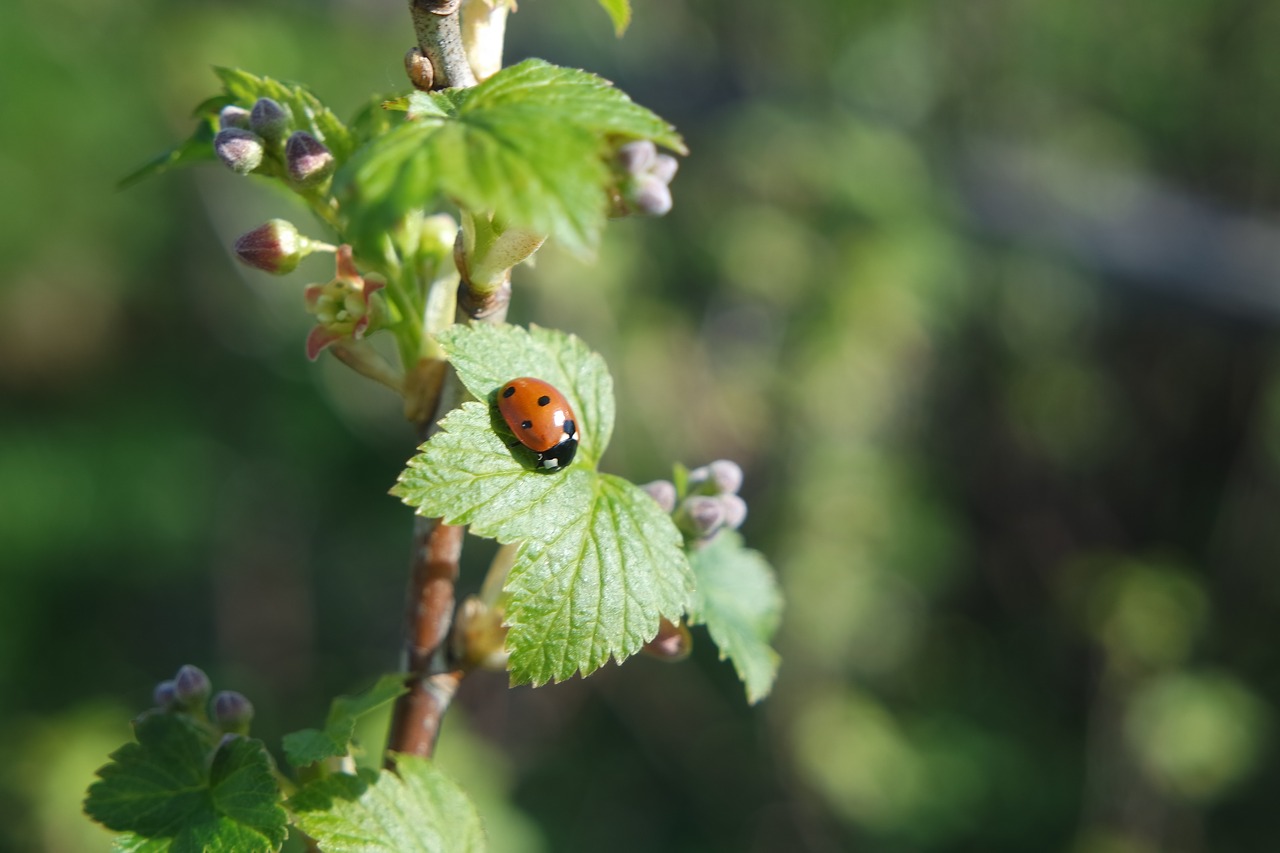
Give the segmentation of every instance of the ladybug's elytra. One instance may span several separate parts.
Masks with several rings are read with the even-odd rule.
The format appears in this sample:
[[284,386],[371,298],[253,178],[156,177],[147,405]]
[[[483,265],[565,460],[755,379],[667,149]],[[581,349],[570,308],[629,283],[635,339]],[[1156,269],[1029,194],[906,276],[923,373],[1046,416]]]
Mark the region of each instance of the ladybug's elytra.
[[539,467],[550,469],[564,468],[570,464],[578,447],[579,434],[576,417],[565,397],[551,384],[537,378],[524,377],[510,380],[499,390],[497,400],[499,411],[519,442],[536,453]]

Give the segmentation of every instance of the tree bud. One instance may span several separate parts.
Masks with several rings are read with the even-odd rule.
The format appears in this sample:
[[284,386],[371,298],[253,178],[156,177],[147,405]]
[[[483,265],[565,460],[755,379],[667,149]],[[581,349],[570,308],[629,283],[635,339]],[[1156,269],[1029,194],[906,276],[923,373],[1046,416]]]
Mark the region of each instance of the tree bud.
[[480,597],[472,595],[467,597],[457,611],[453,635],[454,648],[459,658],[469,666],[492,670],[502,670],[506,668],[509,653],[505,647],[507,630],[503,624],[503,615],[500,609],[488,606]]
[[178,671],[173,681],[175,688],[175,696],[178,702],[187,707],[199,706],[207,697],[211,689],[210,680],[202,670],[192,665],[184,665]]
[[618,149],[616,155],[616,162],[624,171],[633,175],[647,174],[653,166],[657,155],[655,144],[649,140],[640,140],[625,144]]
[[332,174],[336,166],[335,158],[327,147],[312,135],[304,131],[297,131],[290,136],[286,144],[285,153],[286,167],[291,178],[296,182],[304,185],[317,183]]
[[292,115],[288,108],[270,98],[262,97],[255,102],[250,113],[250,129],[269,141],[276,142],[283,138],[292,123]]
[[677,172],[679,163],[677,159],[673,156],[665,153],[661,153],[656,155],[654,162],[650,170],[650,174],[665,184],[670,184]]
[[219,129],[237,128],[246,130],[250,128],[250,111],[235,105],[227,105],[219,112]]
[[661,216],[670,211],[673,205],[672,197],[668,185],[653,175],[642,175],[636,181],[632,190],[628,195],[629,207],[638,214],[652,216]]
[[422,53],[420,47],[416,46],[407,51],[404,59],[406,72],[410,81],[415,88],[422,91],[430,91],[434,80],[434,70],[429,58]]
[[682,622],[677,624],[663,618],[660,623],[658,632],[654,639],[644,645],[641,650],[654,657],[667,662],[677,662],[686,659],[692,650],[692,637],[686,625]]
[[652,497],[664,513],[671,513],[675,508],[677,496],[674,484],[665,480],[657,480],[641,486],[641,488]]
[[249,700],[238,691],[221,691],[215,695],[212,705],[212,714],[214,722],[225,732],[240,733],[247,733],[254,711],[253,707]]
[[307,253],[307,242],[290,222],[282,219],[273,219],[237,238],[234,245],[236,256],[245,264],[273,274],[287,274],[296,268],[299,262]]
[[725,520],[725,507],[718,498],[696,495],[685,499],[676,515],[677,524],[682,529],[698,538],[707,538],[717,531]]
[[724,509],[724,527],[731,529],[739,529],[747,516],[747,504],[741,497],[735,494],[726,494],[719,497]]
[[172,680],[166,680],[157,684],[153,691],[153,701],[157,707],[166,710],[172,709],[176,705],[177,699],[175,682]]
[[231,127],[219,131],[214,138],[213,144],[216,155],[227,167],[240,174],[250,174],[261,164],[264,154],[264,146],[263,139],[253,132],[239,128]]

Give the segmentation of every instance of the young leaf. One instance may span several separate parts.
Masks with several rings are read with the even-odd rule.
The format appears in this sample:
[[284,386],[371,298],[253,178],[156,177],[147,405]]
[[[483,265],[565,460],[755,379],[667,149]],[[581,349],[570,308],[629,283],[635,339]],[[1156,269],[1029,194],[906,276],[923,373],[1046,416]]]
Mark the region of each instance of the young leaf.
[[272,773],[271,759],[260,741],[236,737],[215,745],[214,735],[184,715],[156,711],[146,714],[135,723],[136,742],[125,745],[111,755],[112,762],[97,771],[101,779],[90,787],[85,803],[86,814],[111,829],[133,834],[122,842],[131,850],[209,850],[276,851],[286,838],[286,817]]
[[631,11],[630,0],[599,0],[600,4],[609,15],[614,25],[616,35],[621,37],[629,25],[631,17]]
[[349,130],[316,96],[302,86],[284,83],[268,77],[259,77],[239,69],[216,67],[215,72],[223,82],[225,91],[231,102],[247,108],[260,98],[268,97],[289,108],[293,117],[293,129],[306,131],[324,144],[339,162],[345,161],[352,152],[355,143]]
[[213,147],[213,140],[217,131],[217,110],[210,114],[199,115],[199,122],[191,137],[157,156],[135,171],[119,181],[118,188],[125,189],[147,179],[170,170],[213,160],[216,156]]
[[753,704],[769,694],[775,678],[780,657],[769,644],[781,618],[782,598],[772,569],[759,552],[744,548],[740,535],[731,531],[722,531],[706,546],[693,552],[690,559],[697,582],[696,603],[689,614],[691,624],[705,624],[723,659],[729,657],[746,689],[748,701]]
[[626,480],[608,475],[596,475],[592,501],[576,519],[544,531],[542,537],[526,539],[518,552],[505,589],[510,595],[507,610],[509,661],[512,682],[539,684],[567,679],[579,670],[586,676],[612,658],[622,662],[655,636],[662,616],[676,622],[688,608],[693,594],[693,579],[675,527],[647,494]]
[[[662,616],[677,621],[692,601],[692,576],[675,526],[644,492],[624,480],[597,473],[592,466],[602,453],[612,427],[614,408],[611,380],[602,360],[576,338],[552,330],[483,325],[453,327],[439,339],[464,384],[486,403],[468,402],[442,420],[440,429],[409,464],[393,491],[422,514],[469,525],[473,533],[507,543],[522,541],[506,584],[511,680],[539,684],[592,672],[611,657],[621,661],[655,636]],[[491,398],[502,383],[523,374],[548,380],[567,396],[579,419],[583,448],[569,469],[553,472],[537,471],[528,452],[514,443]]]
[[558,67],[540,60],[528,60],[495,74],[474,88],[410,95],[408,121],[366,146],[338,176],[336,186],[363,215],[357,217],[366,229],[388,228],[412,209],[427,204],[436,194],[444,194],[470,210],[493,214],[504,222],[561,239],[571,249],[585,254],[594,246],[605,220],[609,174],[603,159],[612,138],[652,140],[674,150],[685,152],[683,142],[671,126],[602,79],[583,71]]
[[369,690],[355,696],[339,696],[333,700],[324,730],[307,729],[285,735],[283,744],[287,760],[296,768],[328,758],[346,755],[351,749],[353,735],[358,718],[391,702],[407,691],[404,674],[394,673],[382,676]]
[[396,773],[364,771],[357,775],[336,774],[308,784],[286,803],[299,827],[327,853],[477,853],[487,847],[479,816],[466,794],[428,760],[402,754],[396,758]]

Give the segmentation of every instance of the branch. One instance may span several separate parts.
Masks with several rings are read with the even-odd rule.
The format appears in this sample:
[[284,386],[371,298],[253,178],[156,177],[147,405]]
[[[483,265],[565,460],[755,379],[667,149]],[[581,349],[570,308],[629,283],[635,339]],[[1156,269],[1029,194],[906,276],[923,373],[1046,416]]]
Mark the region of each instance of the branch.
[[429,60],[433,74],[432,88],[468,87],[476,85],[477,81],[469,63],[462,39],[458,11],[462,0],[410,0],[410,8],[420,51]]

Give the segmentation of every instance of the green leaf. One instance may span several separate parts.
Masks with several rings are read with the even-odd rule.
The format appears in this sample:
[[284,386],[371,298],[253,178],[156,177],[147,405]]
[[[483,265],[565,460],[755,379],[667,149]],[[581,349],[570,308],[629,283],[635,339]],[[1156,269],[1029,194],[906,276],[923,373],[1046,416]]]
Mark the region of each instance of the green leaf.
[[632,11],[629,0],[599,0],[600,4],[609,15],[614,25],[616,35],[621,37],[630,23]]
[[[647,494],[628,482],[593,470],[611,433],[614,414],[612,383],[603,361],[576,338],[550,330],[479,324],[452,328],[438,337],[464,385],[487,402],[469,402],[451,413],[402,474],[393,492],[424,515],[442,517],[449,523],[468,524],[472,533],[506,543],[521,542],[506,584],[506,616],[512,681],[539,684],[592,672],[612,657],[621,662],[656,635],[661,617],[676,621],[691,604],[693,579],[676,527]],[[563,392],[578,416],[583,449],[566,470],[547,472],[535,469],[532,455],[515,442],[493,403],[496,390],[509,379],[524,375],[546,379]]]
[[216,67],[215,72],[222,81],[230,102],[249,109],[260,97],[269,97],[288,107],[292,113],[294,130],[306,130],[326,145],[339,163],[344,162],[352,153],[355,143],[350,131],[318,98],[303,86],[281,82],[268,77],[260,77],[239,69]]
[[162,153],[118,182],[118,189],[125,189],[147,179],[171,170],[217,159],[213,147],[213,140],[217,130],[217,115],[215,110],[213,114],[200,116],[198,125],[190,138]]
[[283,744],[287,760],[295,767],[300,767],[331,757],[345,756],[351,750],[353,735],[358,718],[388,704],[407,691],[404,674],[395,673],[382,676],[369,690],[355,696],[339,696],[333,700],[324,730],[307,729],[285,735]]
[[729,657],[746,689],[748,701],[754,704],[768,695],[775,679],[780,657],[769,644],[778,626],[782,608],[782,599],[773,570],[759,552],[744,548],[740,534],[723,530],[706,546],[693,552],[690,559],[697,582],[696,603],[689,614],[691,624],[705,624],[723,659]]
[[689,606],[694,583],[673,522],[646,493],[624,479],[598,474],[591,501],[574,521],[543,531],[545,538],[527,538],[518,552],[505,588],[510,597],[507,608],[509,666],[513,682],[539,684],[567,679],[579,670],[586,676],[612,658],[622,662],[656,635],[661,616],[676,622]]
[[276,851],[286,838],[286,817],[272,771],[271,759],[260,741],[239,737],[226,739],[218,746],[214,734],[184,715],[152,711],[135,722],[136,742],[125,745],[111,755],[112,762],[99,770],[100,780],[90,787],[85,803],[86,814],[111,829],[132,834],[120,840],[121,849],[145,851],[194,850]]
[[615,139],[649,139],[683,154],[685,144],[671,126],[599,77],[532,59],[503,70],[471,89],[411,94],[407,121],[363,148],[337,178],[336,187],[361,214],[355,217],[369,232],[387,229],[413,208],[424,206],[441,193],[471,211],[494,214],[501,222],[557,237],[572,250],[585,254],[595,245],[606,218],[606,188],[611,179],[604,159]]
[[471,853],[486,850],[485,838],[478,813],[465,793],[429,761],[403,754],[396,759],[396,773],[363,771],[358,775],[333,775],[307,785],[287,802],[298,826],[327,853]]

